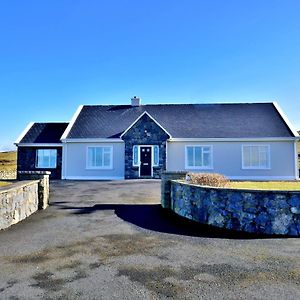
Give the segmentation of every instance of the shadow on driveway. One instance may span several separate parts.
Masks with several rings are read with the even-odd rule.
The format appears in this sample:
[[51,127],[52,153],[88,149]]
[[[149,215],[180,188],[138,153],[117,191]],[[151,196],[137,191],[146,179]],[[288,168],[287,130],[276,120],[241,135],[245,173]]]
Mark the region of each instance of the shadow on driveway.
[[[236,239],[259,239],[274,238],[274,235],[253,234],[242,232],[229,230],[195,222],[182,217],[170,211],[163,209],[160,204],[96,204],[93,206],[87,206],[81,207],[64,205],[68,202],[53,202],[50,206],[55,206],[59,209],[66,210],[70,210],[73,215],[81,215],[92,214],[100,211],[113,210],[120,219],[144,229],[164,233],[189,236],[213,238]],[[284,236],[280,236],[281,239]]]

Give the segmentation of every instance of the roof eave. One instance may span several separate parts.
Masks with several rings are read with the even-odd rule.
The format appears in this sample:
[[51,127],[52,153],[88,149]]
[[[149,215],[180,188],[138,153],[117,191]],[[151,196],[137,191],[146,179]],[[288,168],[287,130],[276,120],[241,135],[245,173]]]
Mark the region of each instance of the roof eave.
[[29,122],[28,124],[22,132],[14,143],[16,145],[20,143],[21,141],[29,131],[35,123],[36,122]]
[[72,118],[60,139],[61,141],[67,138],[67,137],[76,121],[84,105],[79,105],[79,106],[74,114]]
[[207,142],[211,141],[212,142],[245,142],[251,142],[255,141],[259,142],[264,141],[296,141],[300,140],[300,139],[299,135],[298,137],[255,137],[235,138],[198,138],[171,138],[167,140],[170,142],[204,142],[208,141]]
[[61,139],[61,142],[64,143],[91,143],[95,142],[100,143],[121,143],[125,142],[120,138],[68,138],[66,139]]
[[285,123],[286,125],[294,136],[294,137],[298,137],[299,139],[299,135],[297,131],[293,126],[291,122],[289,120],[287,116],[283,111],[279,105],[275,100],[273,103],[273,105]]

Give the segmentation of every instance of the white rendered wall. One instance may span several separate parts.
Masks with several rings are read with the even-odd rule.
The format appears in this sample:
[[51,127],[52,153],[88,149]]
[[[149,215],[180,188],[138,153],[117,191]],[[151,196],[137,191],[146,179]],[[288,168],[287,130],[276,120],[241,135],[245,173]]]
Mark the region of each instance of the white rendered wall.
[[[296,178],[295,171],[295,162],[294,141],[262,142],[206,142],[168,142],[167,165],[168,171],[176,171],[185,170],[193,172],[207,172],[220,173],[232,179],[267,180],[292,180]],[[213,145],[213,169],[209,170],[190,170],[185,168],[185,145]],[[242,145],[255,145],[270,145],[270,169],[242,169]]]
[[[113,143],[65,143],[63,149],[63,179],[93,180],[117,180],[124,179],[124,142],[115,142]],[[87,169],[87,147],[91,146],[113,146],[113,160],[112,169]]]

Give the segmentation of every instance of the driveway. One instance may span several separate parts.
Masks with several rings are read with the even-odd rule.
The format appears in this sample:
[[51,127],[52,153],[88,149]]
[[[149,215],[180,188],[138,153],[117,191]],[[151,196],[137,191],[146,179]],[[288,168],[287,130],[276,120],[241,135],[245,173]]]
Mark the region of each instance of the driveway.
[[51,183],[50,207],[44,211],[37,212],[26,220],[6,230],[0,232],[0,299],[163,299],[213,299],[217,298],[234,299],[254,298],[259,299],[300,299],[300,239],[273,239],[241,234],[234,234],[189,222],[164,211],[160,207],[160,182],[155,180],[143,181],[94,182],[56,181]]

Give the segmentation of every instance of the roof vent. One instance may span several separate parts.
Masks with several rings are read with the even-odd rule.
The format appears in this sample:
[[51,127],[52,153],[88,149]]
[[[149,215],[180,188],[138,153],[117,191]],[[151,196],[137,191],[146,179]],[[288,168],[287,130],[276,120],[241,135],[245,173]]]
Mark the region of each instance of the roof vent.
[[132,98],[131,99],[131,106],[140,106],[141,104],[141,99],[139,97],[135,96]]

